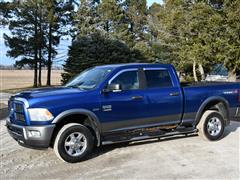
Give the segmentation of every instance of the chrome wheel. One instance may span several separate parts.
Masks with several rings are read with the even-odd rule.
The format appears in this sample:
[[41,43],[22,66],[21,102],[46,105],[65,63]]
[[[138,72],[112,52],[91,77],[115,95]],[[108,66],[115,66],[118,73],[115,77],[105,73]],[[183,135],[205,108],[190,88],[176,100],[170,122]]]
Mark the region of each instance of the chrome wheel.
[[207,129],[208,133],[212,136],[216,136],[220,133],[222,128],[222,124],[220,119],[216,117],[212,117],[208,122],[207,125]]
[[74,132],[70,134],[66,139],[64,145],[65,151],[66,151],[68,155],[73,156],[81,156],[79,155],[83,154],[87,147],[87,140],[86,138],[82,133],[78,132]]

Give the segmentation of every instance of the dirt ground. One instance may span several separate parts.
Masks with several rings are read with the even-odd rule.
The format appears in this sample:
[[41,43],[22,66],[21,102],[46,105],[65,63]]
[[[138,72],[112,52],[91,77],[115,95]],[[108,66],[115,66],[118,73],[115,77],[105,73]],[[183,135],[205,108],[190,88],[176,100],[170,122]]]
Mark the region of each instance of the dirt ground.
[[[33,84],[33,70],[0,70],[0,91],[10,89],[20,88],[31,87]],[[59,85],[61,82],[61,75],[62,71],[60,70],[52,70],[52,75],[51,82],[52,80],[52,85]],[[46,83],[47,76],[47,72],[46,70],[42,70],[42,84],[45,85]]]
[[[131,143],[127,146],[122,144],[109,145],[96,149],[88,160],[77,164],[68,164],[58,159],[51,148],[44,150],[35,150],[22,147],[8,135],[5,125],[6,118],[0,118],[0,180],[11,179],[100,179],[154,179],[207,179],[211,180],[215,179],[236,180],[240,180],[240,122],[232,121],[225,131],[225,136],[222,140],[215,142],[209,142],[204,140],[198,136],[185,137],[181,136],[168,139],[156,139],[139,142]],[[0,97],[1,103],[6,104],[10,94],[4,93],[0,93]]]
[[239,145],[240,141],[240,122],[231,122],[231,124],[226,130],[225,136],[222,140],[215,142],[209,142],[202,140],[199,136],[185,137],[181,137],[162,140],[155,139],[136,143],[132,143],[128,146],[124,145],[110,145],[99,148],[95,151],[90,159],[81,163],[73,164],[64,163],[56,157],[52,149],[44,150],[33,150],[22,147],[9,136],[4,125],[6,120],[0,120],[0,158],[1,162],[0,167],[0,179],[44,179],[42,178],[51,179],[212,179],[240,179],[240,149]]

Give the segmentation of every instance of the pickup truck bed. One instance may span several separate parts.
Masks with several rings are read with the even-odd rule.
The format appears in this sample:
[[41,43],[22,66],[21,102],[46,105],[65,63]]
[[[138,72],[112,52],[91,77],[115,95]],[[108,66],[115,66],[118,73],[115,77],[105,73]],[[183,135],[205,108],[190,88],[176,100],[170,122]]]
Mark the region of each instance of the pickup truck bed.
[[[205,82],[203,82],[199,83],[194,83],[182,85],[182,87],[185,97],[185,102],[184,106],[185,108],[184,110],[185,114],[183,117],[183,122],[187,119],[193,119],[195,124],[199,122],[194,120],[200,119],[198,112],[202,110],[202,108],[208,108],[206,107],[205,107],[208,101],[210,101],[213,103],[218,100],[213,100],[211,99],[216,99],[221,100],[222,104],[223,105],[227,106],[226,111],[222,112],[227,119],[233,119],[239,116],[239,112],[237,111],[239,104],[238,93],[239,95],[239,90],[237,90],[240,85],[237,83],[215,82],[217,83],[212,82],[211,83]],[[189,112],[194,112],[190,115]]]

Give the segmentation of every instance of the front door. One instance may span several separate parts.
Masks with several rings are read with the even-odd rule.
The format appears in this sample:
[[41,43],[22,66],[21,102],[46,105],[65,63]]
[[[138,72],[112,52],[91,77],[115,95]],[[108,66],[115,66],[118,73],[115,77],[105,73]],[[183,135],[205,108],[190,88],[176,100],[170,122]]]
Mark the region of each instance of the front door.
[[109,82],[109,84],[120,84],[121,87],[121,91],[109,92],[102,95],[100,100],[101,104],[101,112],[100,116],[103,129],[102,128],[103,132],[108,132],[122,130],[124,129],[141,125],[141,118],[145,117],[146,100],[143,91],[140,87],[139,73],[137,69],[125,69],[116,74]]

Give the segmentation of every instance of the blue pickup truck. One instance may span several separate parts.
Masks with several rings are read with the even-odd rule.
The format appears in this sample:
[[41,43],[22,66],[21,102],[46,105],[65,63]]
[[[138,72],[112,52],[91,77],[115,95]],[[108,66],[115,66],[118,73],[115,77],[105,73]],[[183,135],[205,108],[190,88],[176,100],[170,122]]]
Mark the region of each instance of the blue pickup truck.
[[52,147],[60,159],[72,163],[84,160],[92,151],[96,147],[107,144],[122,142],[136,141],[151,138],[190,134],[197,133],[204,138],[211,141],[218,140],[222,137],[225,127],[230,124],[230,119],[236,118],[240,118],[240,83],[209,83],[187,84],[180,84],[176,71],[172,65],[154,64],[119,64],[115,65],[107,65],[94,67],[86,70],[62,87],[38,89],[22,92],[11,97],[9,101],[9,117],[6,123],[9,134],[20,144],[27,147],[38,148],[45,148]]

